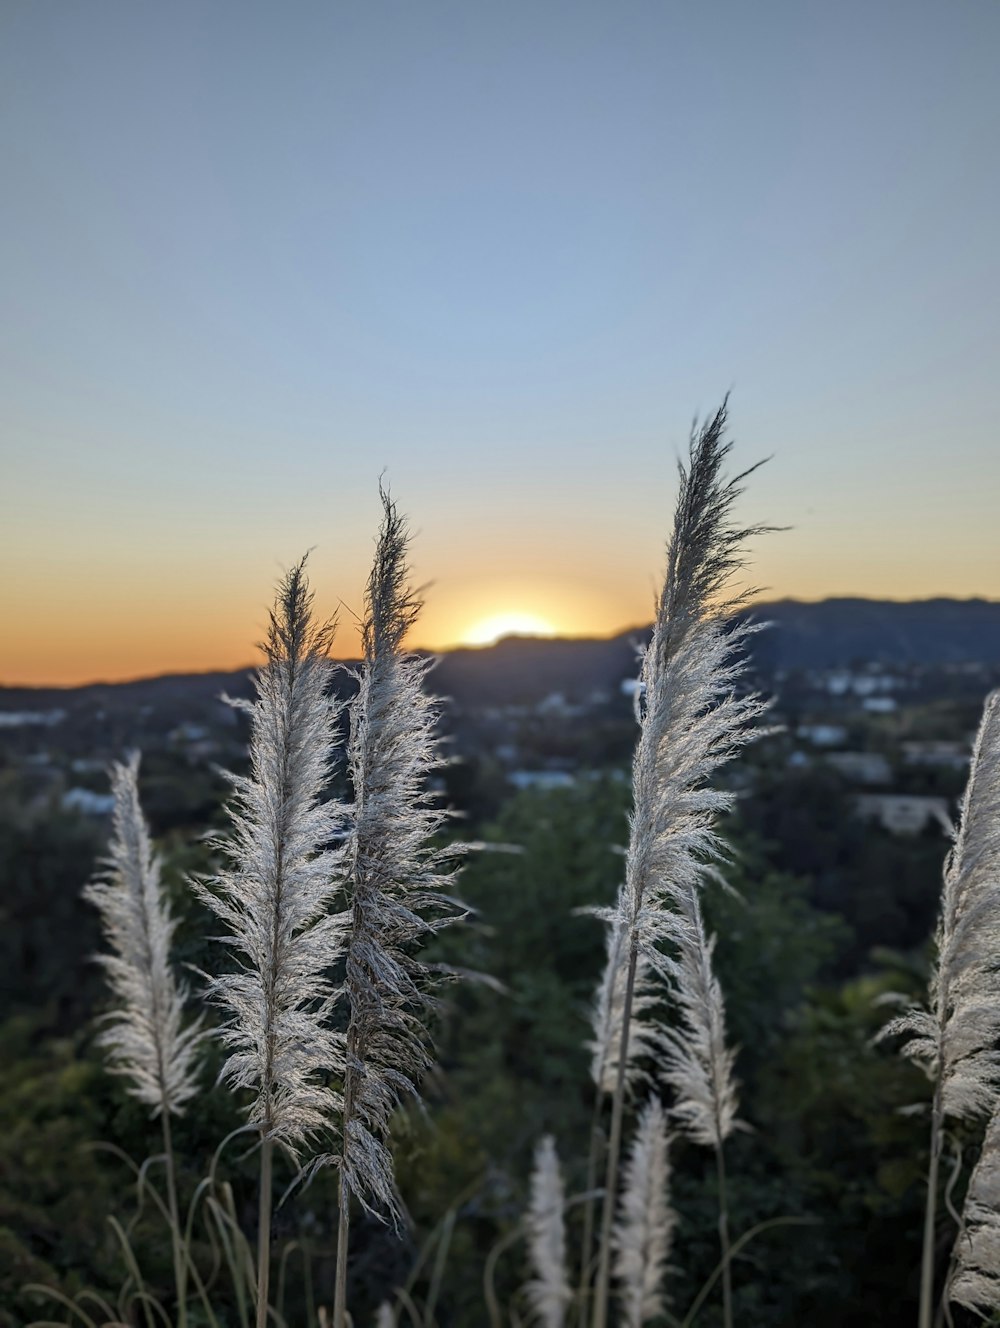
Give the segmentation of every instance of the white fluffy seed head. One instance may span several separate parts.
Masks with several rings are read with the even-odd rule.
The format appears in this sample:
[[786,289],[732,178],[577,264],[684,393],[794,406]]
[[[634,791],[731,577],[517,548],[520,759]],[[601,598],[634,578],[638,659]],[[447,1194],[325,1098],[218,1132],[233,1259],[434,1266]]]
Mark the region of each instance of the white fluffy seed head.
[[618,1218],[614,1229],[615,1271],[618,1280],[624,1325],[628,1328],[641,1328],[661,1315],[667,1303],[663,1287],[671,1243],[677,1218],[669,1203],[669,1174],[667,1117],[658,1099],[650,1098],[640,1115],[625,1168]]
[[[591,1053],[591,1078],[600,1092],[611,1094],[615,1091],[618,1077],[629,957],[623,938],[620,920],[613,915],[606,919],[606,965],[593,1005],[591,1021],[593,1036],[587,1045]],[[638,953],[626,1053],[625,1082],[631,1088],[645,1077],[641,1063],[656,1050],[658,1038],[658,1024],[651,1015],[656,1003],[649,961],[644,953]]]
[[[715,822],[733,803],[732,793],[711,787],[712,776],[762,730],[756,723],[768,707],[758,696],[737,691],[745,665],[740,653],[754,627],[727,621],[753,592],[730,590],[729,580],[742,563],[742,545],[764,527],[739,528],[731,520],[745,474],[728,480],[721,473],[731,445],[725,442],[726,403],[692,439],[688,466],[680,466],[680,488],[652,638],[643,655],[635,706],[640,732],[633,761],[633,801],[625,873],[612,922],[614,965],[610,959],[597,1003],[599,1029],[622,1028],[615,1002],[623,999],[629,966],[634,962],[637,1030],[629,1026],[626,1079],[636,1079],[635,1063],[655,1045],[666,1045],[691,1103],[696,1069],[720,1088],[718,1123],[723,1138],[732,1125],[731,1056],[719,1042],[723,1021],[721,994],[714,978],[709,980],[711,953],[700,922],[698,896],[705,877],[726,854]],[[679,1027],[667,1034],[650,1011],[654,976],[676,997],[681,1016]],[[597,1034],[594,1073],[600,1068],[605,1087],[615,1086],[606,1068],[618,1069],[618,1055],[603,1049]]]
[[676,957],[664,961],[672,980],[676,1019],[673,1024],[660,1030],[660,1074],[675,1093],[672,1114],[689,1138],[702,1146],[719,1148],[736,1126],[738,1101],[734,1073],[735,1054],[727,1045],[723,994],[713,969],[714,939],[706,936],[698,895],[692,891],[685,911],[690,930],[678,943]]
[[565,1201],[564,1188],[553,1136],[544,1136],[536,1147],[526,1222],[529,1255],[533,1276],[525,1285],[525,1291],[536,1323],[546,1328],[563,1328],[566,1311],[572,1299],[566,1263]]
[[688,466],[680,466],[680,489],[667,556],[667,573],[657,606],[652,639],[643,656],[636,706],[641,729],[633,762],[633,803],[624,882],[618,900],[619,922],[630,946],[645,953],[655,968],[660,942],[672,947],[687,931],[683,916],[692,890],[700,889],[707,862],[725,855],[714,825],[718,816],[732,806],[733,794],[710,787],[711,776],[756,735],[755,723],[767,707],[757,695],[739,695],[736,689],[745,666],[739,654],[754,627],[727,625],[727,617],[745,603],[751,591],[732,592],[727,586],[733,573],[742,565],[741,547],[763,527],[739,528],[730,519],[745,474],[726,481],[721,471],[732,444],[724,442],[726,403],[692,439]]
[[111,953],[100,957],[118,1004],[98,1042],[107,1050],[111,1069],[128,1079],[128,1091],[156,1113],[180,1113],[183,1104],[196,1093],[196,1056],[202,1037],[200,1021],[184,1027],[183,1008],[186,992],[173,978],[169,956],[175,925],[162,889],[160,863],[154,852],[138,798],[139,753],[112,765],[110,773],[114,802],[111,840],[103,874],[83,891],[86,898],[98,908]]
[[990,1115],[1000,1106],[1000,1053],[995,1049],[1000,1038],[1000,739],[1000,692],[988,696],[975,743],[957,834],[945,865],[940,916],[937,932],[937,957],[929,992],[929,1009],[914,1007],[889,1023],[879,1036],[908,1035],[901,1051],[922,1066],[938,1087],[943,1115],[960,1118]]
[[657,605],[652,639],[644,654],[636,700],[641,729],[633,764],[633,811],[621,908],[628,931],[675,939],[667,914],[701,881],[704,860],[722,853],[713,821],[732,805],[732,794],[709,788],[709,778],[755,736],[753,724],[767,707],[756,695],[738,696],[735,689],[745,666],[738,654],[752,628],[726,626],[726,617],[747,601],[751,591],[729,592],[729,578],[742,564],[741,547],[759,528],[737,528],[730,518],[744,475],[725,481],[721,470],[732,445],[724,442],[726,404],[692,439],[688,467],[680,466],[680,489],[667,556],[667,574]]
[[323,799],[333,765],[337,707],[327,694],[331,665],[327,655],[333,627],[315,628],[303,560],[281,580],[264,648],[266,659],[256,678],[256,701],[244,705],[251,723],[250,775],[229,777],[234,790],[228,807],[231,835],[217,844],[228,864],[210,883],[195,886],[201,898],[228,928],[222,939],[238,958],[238,970],[212,979],[208,995],[230,1014],[221,1036],[232,1051],[221,1074],[233,1087],[254,1092],[249,1120],[292,1152],[331,1122],[340,1105],[339,1096],[322,1081],[344,1071],[343,1039],[327,1026],[334,995],[326,975],[343,948],[347,919],[331,910],[342,887],[343,853],[336,845],[343,832],[344,812],[340,803]]
[[428,1030],[434,988],[444,973],[419,961],[419,948],[465,911],[451,896],[457,848],[442,849],[437,842],[448,817],[429,788],[429,776],[443,763],[436,734],[439,706],[424,688],[431,662],[403,650],[404,639],[422,605],[409,583],[407,527],[387,493],[380,489],[384,515],[367,590],[362,630],[364,661],[356,675],[358,691],[350,706],[349,768],[355,803],[346,848],[350,911],[344,990],[350,1003],[347,1048],[344,1145],[339,1164],[351,1190],[365,1207],[398,1222],[402,1215],[388,1145],[390,1116],[403,1099],[417,1097],[420,1081],[431,1064]]

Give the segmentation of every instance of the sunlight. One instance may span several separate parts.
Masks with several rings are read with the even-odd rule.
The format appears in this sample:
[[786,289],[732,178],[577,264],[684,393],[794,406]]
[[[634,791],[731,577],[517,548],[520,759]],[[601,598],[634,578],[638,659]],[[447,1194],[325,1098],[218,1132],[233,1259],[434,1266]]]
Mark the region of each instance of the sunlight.
[[551,636],[555,634],[554,625],[539,617],[531,614],[511,612],[492,616],[477,623],[463,635],[462,642],[467,645],[485,645],[492,644],[503,637],[511,635],[530,636]]

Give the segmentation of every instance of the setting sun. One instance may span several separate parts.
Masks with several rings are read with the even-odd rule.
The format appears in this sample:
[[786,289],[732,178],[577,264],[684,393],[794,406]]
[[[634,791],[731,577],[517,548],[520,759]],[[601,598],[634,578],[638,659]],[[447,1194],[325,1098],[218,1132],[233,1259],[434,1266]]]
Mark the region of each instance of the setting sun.
[[482,620],[469,629],[463,636],[463,645],[489,645],[507,635],[536,636],[551,636],[556,633],[552,624],[541,618],[531,614],[511,612],[493,616]]

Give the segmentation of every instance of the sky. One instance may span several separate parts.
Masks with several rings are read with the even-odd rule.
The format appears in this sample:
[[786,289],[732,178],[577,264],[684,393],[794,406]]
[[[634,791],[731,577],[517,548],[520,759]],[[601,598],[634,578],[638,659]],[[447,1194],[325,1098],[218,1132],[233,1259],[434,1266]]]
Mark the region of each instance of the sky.
[[789,528],[755,541],[750,576],[771,598],[1000,596],[1000,78],[1000,4],[995,0],[639,0],[268,2],[3,0],[0,36],[0,683],[65,684],[252,663],[278,575],[307,551],[319,612],[340,612],[336,654],[352,655],[384,478],[412,525],[414,578],[429,589],[411,644],[443,648],[525,620],[566,635],[607,635],[649,620],[689,430],[729,393],[734,465],[772,458],[751,480],[739,516]]

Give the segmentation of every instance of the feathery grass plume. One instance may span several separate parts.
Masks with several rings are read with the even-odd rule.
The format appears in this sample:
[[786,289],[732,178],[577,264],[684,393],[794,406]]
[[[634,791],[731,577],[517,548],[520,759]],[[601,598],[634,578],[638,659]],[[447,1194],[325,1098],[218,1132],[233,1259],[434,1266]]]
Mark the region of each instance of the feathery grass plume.
[[[605,922],[607,957],[604,972],[593,1003],[591,1016],[592,1038],[586,1045],[591,1052],[591,1076],[596,1088],[588,1152],[581,1251],[578,1303],[580,1325],[586,1322],[588,1289],[591,1275],[590,1258],[593,1236],[596,1178],[605,1141],[601,1125],[604,1095],[614,1093],[618,1080],[628,968],[628,954],[622,938],[622,928],[614,910],[589,910]],[[627,1090],[633,1090],[637,1081],[649,1079],[640,1062],[651,1056],[657,1048],[659,1025],[651,1013],[657,1002],[649,960],[641,951],[637,957],[627,1041],[624,1081]]]
[[[593,1005],[591,1022],[593,1035],[587,1046],[591,1053],[591,1077],[600,1095],[614,1093],[618,1078],[618,1066],[622,1045],[622,1034],[628,964],[620,922],[613,913],[606,915],[603,910],[598,913],[607,920],[606,944],[607,956],[605,968]],[[659,1025],[649,1014],[657,1002],[649,960],[641,951],[637,958],[626,1052],[625,1081],[630,1088],[643,1076],[641,1061],[654,1054],[659,1041]]]
[[677,1219],[668,1202],[669,1176],[667,1117],[659,1100],[652,1096],[642,1110],[625,1167],[619,1215],[614,1231],[615,1267],[626,1328],[639,1328],[660,1316],[665,1308],[663,1285],[671,1242]]
[[221,1074],[233,1087],[254,1092],[248,1118],[262,1134],[259,1246],[258,1325],[266,1317],[271,1199],[271,1147],[276,1140],[293,1156],[331,1121],[340,1106],[340,1096],[324,1083],[323,1075],[344,1073],[343,1039],[326,1025],[334,996],[325,974],[343,946],[346,918],[330,911],[342,885],[343,850],[332,846],[343,828],[344,808],[335,800],[321,800],[332,770],[338,708],[326,693],[332,666],[327,656],[334,626],[315,627],[304,559],[281,578],[264,647],[265,663],[256,676],[256,701],[242,703],[251,723],[249,776],[231,775],[230,837],[216,843],[230,864],[206,885],[195,885],[200,897],[230,931],[222,940],[239,954],[239,970],[210,980],[208,994],[231,1015],[220,1036],[232,1050]]
[[524,1286],[536,1322],[547,1328],[562,1328],[566,1310],[572,1298],[566,1267],[565,1195],[554,1138],[545,1135],[536,1146],[526,1223],[529,1255],[535,1276]]
[[660,1074],[676,1093],[671,1114],[678,1119],[684,1132],[696,1144],[719,1149],[736,1125],[737,1095],[733,1073],[735,1054],[726,1044],[724,997],[712,966],[715,937],[707,938],[698,895],[690,894],[686,916],[691,928],[678,943],[678,958],[666,960],[666,966],[673,976],[673,994],[679,1016],[678,1025],[660,1029],[659,1044],[664,1054],[659,1066]]
[[947,1298],[985,1317],[992,1311],[1000,1310],[1000,1114],[994,1114],[988,1126],[980,1156],[970,1178],[962,1218],[962,1228],[956,1242],[954,1254],[954,1271],[947,1290]]
[[879,1036],[910,1035],[901,1052],[921,1065],[934,1083],[932,1107],[931,1146],[921,1281],[920,1328],[929,1328],[932,1318],[934,1231],[937,1183],[945,1117],[966,1119],[994,1113],[1000,1103],[1000,1055],[995,1047],[1000,1035],[1000,692],[988,696],[975,742],[957,833],[945,864],[940,917],[936,935],[937,958],[930,984],[928,1010],[915,1007],[890,1022]]
[[108,1051],[112,1070],[131,1080],[127,1090],[161,1117],[179,1328],[186,1326],[186,1255],[183,1248],[170,1120],[196,1092],[196,1056],[203,1036],[200,1019],[183,1027],[183,1006],[187,991],[175,981],[168,958],[175,925],[161,887],[160,864],[153,851],[138,795],[139,754],[135,752],[123,763],[113,763],[110,772],[114,803],[111,840],[104,875],[84,889],[84,896],[98,908],[112,953],[100,957],[119,1005],[99,1041]]
[[350,1193],[368,1210],[380,1212],[397,1224],[402,1216],[388,1144],[390,1115],[404,1097],[417,1097],[419,1081],[432,1063],[428,1047],[427,1017],[441,970],[422,964],[415,953],[419,945],[465,912],[449,894],[458,846],[443,850],[433,842],[448,817],[428,788],[428,775],[443,764],[435,735],[439,704],[423,690],[425,677],[433,661],[404,652],[402,642],[418,616],[422,603],[409,584],[407,526],[380,484],[383,517],[366,594],[362,636],[364,660],[356,675],[359,690],[350,705],[349,769],[354,791],[353,823],[347,843],[350,922],[344,989],[350,1002],[344,1094],[335,1328],[343,1325]]
[[677,957],[665,959],[665,969],[673,975],[673,992],[679,1024],[661,1029],[661,1076],[676,1092],[672,1111],[684,1131],[695,1143],[715,1149],[719,1213],[718,1224],[722,1261],[723,1323],[729,1328],[732,1323],[732,1276],[724,1142],[735,1127],[738,1102],[733,1072],[736,1053],[726,1043],[724,999],[711,962],[716,939],[706,936],[698,893],[693,888],[688,896],[685,914],[690,929],[678,940]]
[[134,753],[123,763],[112,763],[110,774],[114,803],[111,840],[104,875],[86,887],[83,896],[98,908],[105,936],[113,952],[99,957],[119,1006],[110,1016],[98,1043],[107,1049],[111,1070],[129,1079],[128,1092],[153,1110],[152,1114],[180,1114],[184,1103],[196,1093],[196,1055],[203,1036],[199,1020],[183,1028],[184,988],[177,984],[171,970],[169,956],[175,924],[161,886],[160,862],[154,853],[138,797],[139,753]]
[[[734,689],[745,666],[737,653],[754,627],[747,624],[727,625],[726,618],[747,602],[752,590],[731,591],[729,579],[743,564],[741,550],[747,540],[767,527],[736,527],[730,518],[743,481],[756,466],[729,480],[721,473],[732,444],[724,441],[727,409],[725,400],[713,418],[692,437],[688,466],[680,465],[680,488],[668,550],[665,583],[658,601],[652,639],[643,656],[635,709],[641,728],[633,763],[633,800],[625,879],[618,895],[617,920],[623,937],[626,972],[621,1045],[627,1052],[639,954],[643,954],[654,971],[664,972],[662,943],[674,947],[691,934],[690,898],[700,887],[710,861],[724,856],[713,822],[732,805],[733,794],[709,787],[710,777],[754,736],[753,725],[766,707],[757,695],[738,696]],[[593,1324],[597,1328],[606,1325],[610,1261],[610,1239],[617,1180],[627,1056],[621,1054],[613,1102]]]

